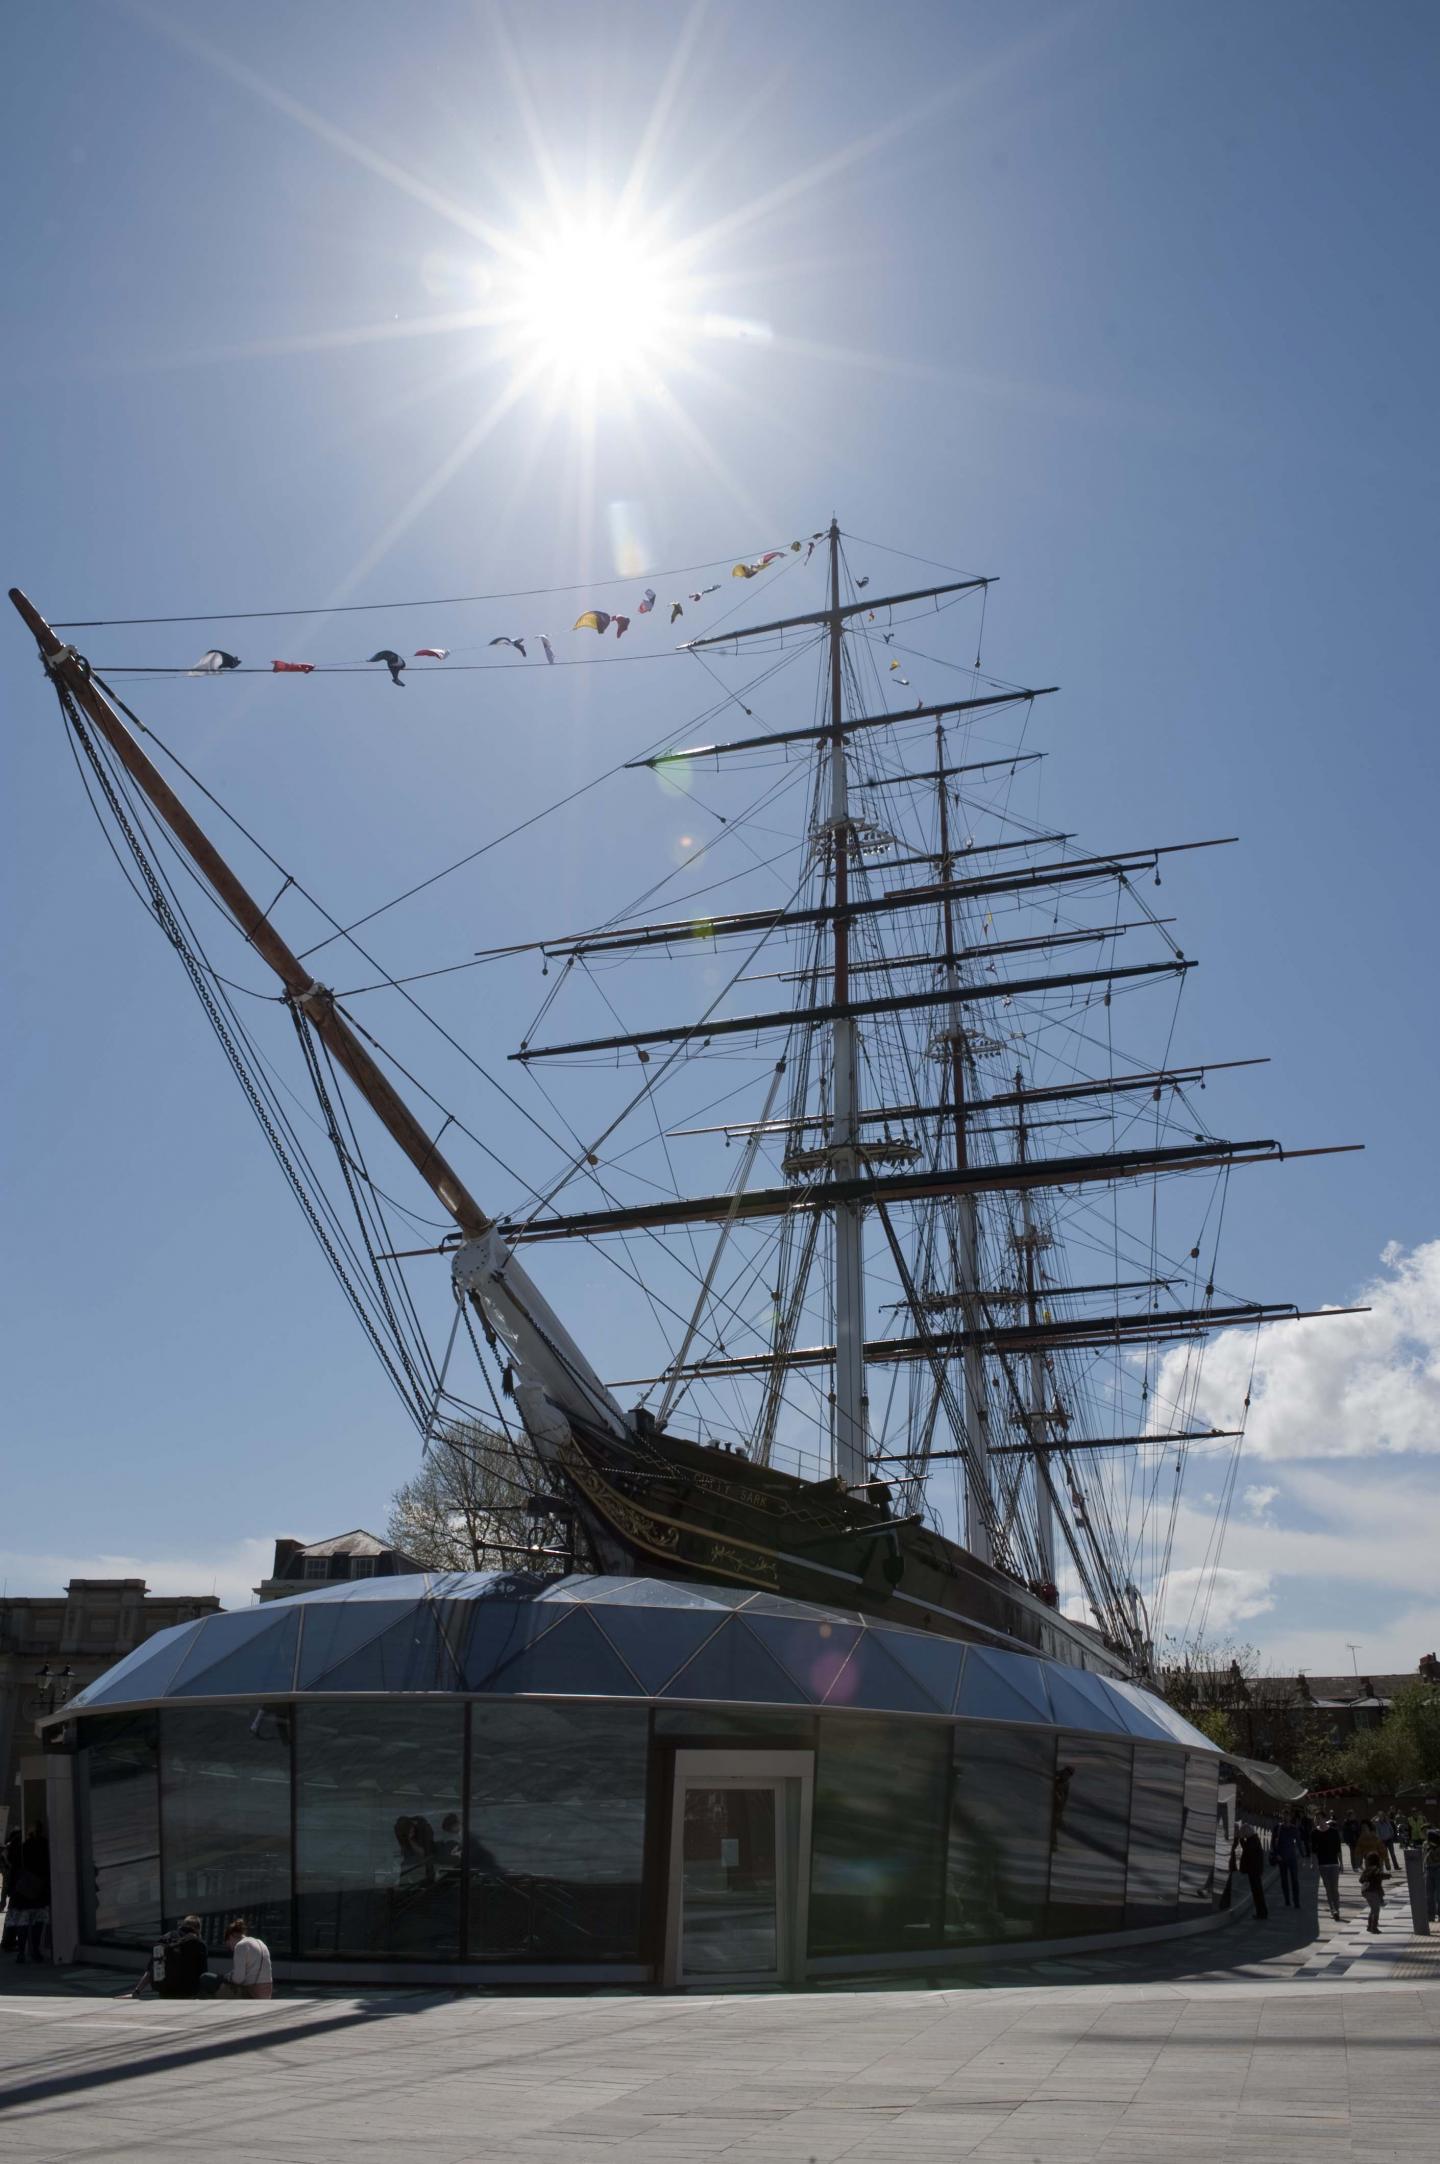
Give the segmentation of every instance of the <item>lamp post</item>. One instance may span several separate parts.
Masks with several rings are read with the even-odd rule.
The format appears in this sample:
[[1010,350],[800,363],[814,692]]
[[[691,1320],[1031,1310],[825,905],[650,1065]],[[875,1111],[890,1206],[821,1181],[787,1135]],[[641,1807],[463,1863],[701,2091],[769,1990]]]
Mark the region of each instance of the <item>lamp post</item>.
[[74,1670],[68,1663],[61,1671],[53,1672],[48,1661],[35,1674],[36,1695],[28,1702],[27,1713],[33,1720],[48,1717],[69,1701],[74,1685]]

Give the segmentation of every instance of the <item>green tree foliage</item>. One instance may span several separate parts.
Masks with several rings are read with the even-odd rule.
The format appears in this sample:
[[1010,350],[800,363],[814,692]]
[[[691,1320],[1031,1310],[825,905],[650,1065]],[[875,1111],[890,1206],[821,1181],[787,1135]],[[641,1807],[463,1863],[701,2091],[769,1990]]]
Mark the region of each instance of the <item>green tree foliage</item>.
[[1241,1748],[1232,1717],[1224,1708],[1213,1706],[1197,1706],[1186,1714],[1192,1725],[1201,1731],[1221,1750],[1236,1752]]

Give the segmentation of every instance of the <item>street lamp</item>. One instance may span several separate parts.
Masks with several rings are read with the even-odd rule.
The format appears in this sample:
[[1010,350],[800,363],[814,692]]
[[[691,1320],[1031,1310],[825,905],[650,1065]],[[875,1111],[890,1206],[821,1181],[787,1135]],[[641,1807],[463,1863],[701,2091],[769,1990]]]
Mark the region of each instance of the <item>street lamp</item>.
[[53,1672],[48,1661],[36,1672],[34,1679],[38,1692],[31,1700],[27,1709],[30,1717],[37,1719],[48,1716],[67,1703],[72,1693],[74,1681],[74,1669],[68,1664],[58,1673]]

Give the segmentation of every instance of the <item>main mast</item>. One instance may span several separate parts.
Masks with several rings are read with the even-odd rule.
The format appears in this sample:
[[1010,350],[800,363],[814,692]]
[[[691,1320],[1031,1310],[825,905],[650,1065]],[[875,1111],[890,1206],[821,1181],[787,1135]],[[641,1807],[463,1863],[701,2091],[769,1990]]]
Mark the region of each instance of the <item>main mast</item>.
[[[834,1179],[853,1182],[859,1172],[856,1020],[849,1012],[849,919],[847,914],[850,832],[846,744],[843,722],[842,641],[838,523],[833,520],[829,532],[830,785],[829,827],[834,866],[833,989],[831,1166]],[[858,1201],[838,1201],[834,1211],[835,1406],[834,1417],[834,1471],[849,1486],[863,1484],[868,1472],[864,1338],[863,1215]]]
[[[980,1288],[977,1202],[973,1194],[961,1193],[955,1202],[957,1290],[967,1341],[962,1358],[965,1427],[966,1545],[986,1562],[994,1561],[990,1533],[989,1446],[984,1357],[981,1348],[982,1315],[975,1298]],[[967,1040],[958,997],[960,987],[953,898],[947,893],[941,903],[946,989],[955,997],[944,1036],[948,1043],[954,1131],[954,1154],[957,1173],[969,1164],[966,1099]],[[939,876],[942,883],[952,882],[953,860],[950,848],[948,790],[945,775],[943,724],[937,717],[936,728],[940,863]]]

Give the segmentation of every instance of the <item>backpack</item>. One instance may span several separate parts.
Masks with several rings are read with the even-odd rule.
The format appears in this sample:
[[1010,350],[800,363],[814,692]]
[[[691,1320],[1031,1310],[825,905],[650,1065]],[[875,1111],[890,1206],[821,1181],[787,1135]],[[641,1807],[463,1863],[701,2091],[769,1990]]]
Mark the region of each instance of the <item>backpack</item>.
[[151,1954],[151,1970],[152,1980],[157,1989],[163,1984],[166,1974],[167,1955],[172,1942],[169,1937],[154,1943]]

